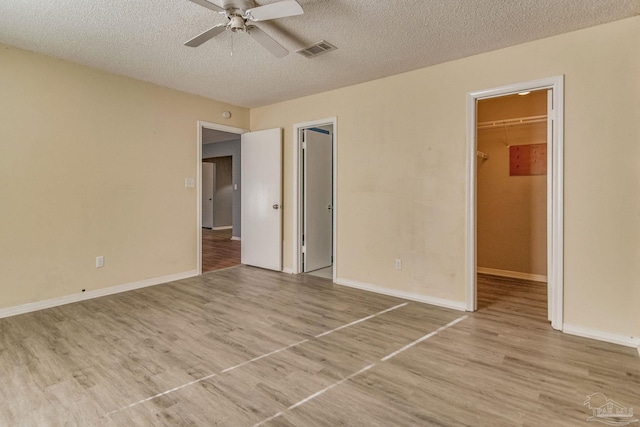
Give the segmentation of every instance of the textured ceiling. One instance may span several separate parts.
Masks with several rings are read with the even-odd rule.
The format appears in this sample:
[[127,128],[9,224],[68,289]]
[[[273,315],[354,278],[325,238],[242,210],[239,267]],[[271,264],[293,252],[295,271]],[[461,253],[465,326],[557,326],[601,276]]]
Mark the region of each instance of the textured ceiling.
[[[304,10],[304,15],[257,23],[292,53],[281,59],[273,57],[245,33],[233,35],[233,56],[230,56],[232,36],[228,32],[196,48],[184,47],[183,43],[213,25],[226,22],[226,18],[186,0],[0,0],[0,43],[10,45],[245,107],[256,107],[366,81],[640,14],[640,0],[298,0]],[[338,50],[309,60],[292,51],[323,39],[337,46]],[[274,0],[256,0],[257,5],[273,4]]]

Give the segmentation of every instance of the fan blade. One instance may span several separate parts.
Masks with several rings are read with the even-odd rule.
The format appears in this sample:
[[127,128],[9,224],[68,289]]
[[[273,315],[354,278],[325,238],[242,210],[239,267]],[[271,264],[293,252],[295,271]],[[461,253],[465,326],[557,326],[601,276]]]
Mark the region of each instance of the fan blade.
[[305,13],[299,3],[295,0],[286,0],[283,1],[253,8],[246,11],[248,18],[253,21],[262,21],[299,15]]
[[253,26],[246,27],[249,34],[251,36],[267,50],[276,57],[281,58],[285,56],[290,52],[286,49],[273,39],[273,38],[257,27]]
[[219,24],[207,30],[195,37],[183,44],[189,47],[197,47],[216,36],[225,31],[227,25],[223,24]]
[[225,11],[223,8],[206,0],[188,0],[190,1],[201,6],[209,9],[215,12],[221,13],[220,12],[224,13]]

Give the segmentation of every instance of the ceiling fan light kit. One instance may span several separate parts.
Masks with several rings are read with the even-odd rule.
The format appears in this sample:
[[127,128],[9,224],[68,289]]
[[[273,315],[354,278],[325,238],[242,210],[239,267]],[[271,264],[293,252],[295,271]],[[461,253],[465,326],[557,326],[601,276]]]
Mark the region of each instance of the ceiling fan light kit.
[[247,33],[263,47],[273,55],[279,58],[286,56],[288,51],[270,36],[259,28],[250,23],[300,15],[305,12],[296,0],[285,0],[261,6],[254,7],[253,0],[221,0],[222,7],[205,0],[189,0],[194,3],[225,16],[228,20],[228,24],[219,24],[203,32],[185,43],[189,47],[197,47],[229,29],[233,33]]

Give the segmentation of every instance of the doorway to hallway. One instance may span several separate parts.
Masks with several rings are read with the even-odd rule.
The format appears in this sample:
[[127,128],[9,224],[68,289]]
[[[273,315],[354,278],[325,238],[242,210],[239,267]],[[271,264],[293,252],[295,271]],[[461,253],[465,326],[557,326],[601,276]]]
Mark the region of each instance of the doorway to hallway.
[[240,135],[245,130],[200,122],[199,151],[199,163],[201,167],[199,173],[200,206],[198,207],[200,215],[198,234],[198,254],[199,272],[203,273],[233,266],[240,265],[241,239],[241,187],[242,189]]

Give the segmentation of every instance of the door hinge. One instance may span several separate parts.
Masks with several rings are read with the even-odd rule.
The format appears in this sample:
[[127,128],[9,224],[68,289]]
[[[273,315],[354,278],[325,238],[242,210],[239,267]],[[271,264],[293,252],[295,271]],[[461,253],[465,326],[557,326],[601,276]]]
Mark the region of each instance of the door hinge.
[[306,247],[304,244],[302,247],[302,254],[306,254]]
[[307,143],[308,142],[304,141],[302,143],[302,149],[306,149],[307,147]]

